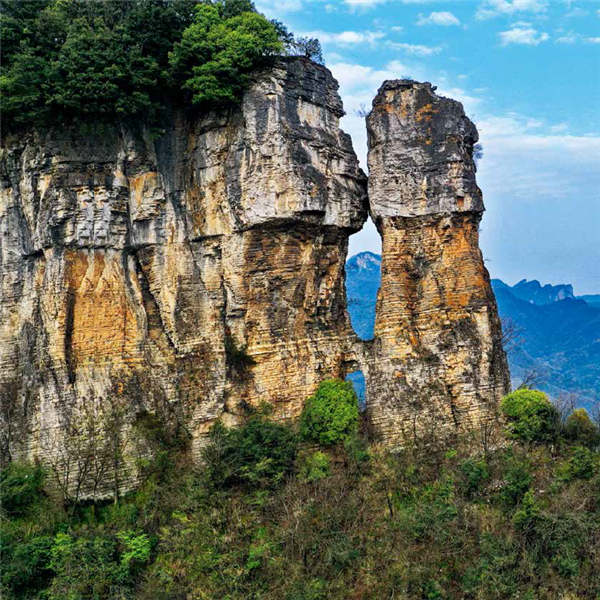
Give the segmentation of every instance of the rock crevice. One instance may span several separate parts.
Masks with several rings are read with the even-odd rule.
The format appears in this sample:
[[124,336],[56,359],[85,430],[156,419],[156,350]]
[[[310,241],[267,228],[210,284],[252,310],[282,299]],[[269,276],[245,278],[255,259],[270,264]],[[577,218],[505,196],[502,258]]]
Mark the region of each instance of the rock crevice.
[[[494,403],[506,388],[507,374],[494,298],[478,247],[477,229],[483,206],[471,155],[478,134],[458,103],[437,97],[429,84],[385,82],[369,118],[369,194],[349,137],[338,128],[343,109],[337,84],[328,70],[303,59],[286,59],[256,77],[238,109],[189,117],[175,110],[163,136],[155,142],[139,122],[88,132],[69,128],[4,140],[1,159],[0,250],[0,372],[4,421],[12,423],[2,441],[3,450],[13,455],[56,462],[56,447],[69,445],[65,418],[92,406],[95,415],[116,399],[125,409],[129,427],[140,410],[156,410],[160,402],[184,417],[196,450],[202,446],[211,425],[219,419],[228,425],[240,422],[246,405],[272,404],[275,418],[295,418],[320,381],[360,368],[366,375],[370,411],[381,435],[391,441],[403,435],[404,421],[415,412],[409,395],[435,382],[443,384],[445,405],[455,426],[479,418],[482,407]],[[369,210],[383,238],[383,270],[374,341],[363,344],[353,333],[346,309],[344,270],[349,235],[361,229]],[[231,347],[246,361],[237,373],[231,369]],[[121,477],[124,488],[132,478]]]

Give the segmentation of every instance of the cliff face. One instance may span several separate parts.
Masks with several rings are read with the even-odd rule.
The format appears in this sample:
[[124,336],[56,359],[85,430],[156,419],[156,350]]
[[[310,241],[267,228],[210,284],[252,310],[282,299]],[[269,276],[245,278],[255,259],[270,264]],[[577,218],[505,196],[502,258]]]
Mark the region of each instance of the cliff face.
[[[162,411],[170,421],[183,422],[198,447],[217,418],[230,425],[243,418],[245,404],[272,403],[276,418],[295,417],[320,381],[362,366],[367,375],[369,400],[381,432],[393,438],[399,433],[408,405],[397,395],[433,379],[443,381],[453,410],[473,414],[499,396],[506,386],[506,367],[500,345],[496,308],[477,245],[477,226],[483,209],[470,154],[477,133],[457,103],[435,97],[427,85],[383,87],[370,118],[371,211],[384,238],[383,274],[374,344],[363,347],[351,329],[345,306],[344,269],[349,234],[359,230],[367,217],[366,177],[360,170],[349,137],[338,128],[343,107],[330,72],[303,59],[284,61],[256,78],[240,108],[224,114],[205,114],[191,120],[176,112],[167,131],[157,141],[134,123],[89,134],[76,130],[57,130],[6,141],[2,150],[2,192],[0,210],[0,376],[5,421],[3,451],[53,462],[53,470],[64,472],[86,428],[95,432],[101,419],[118,419],[124,428],[125,446],[133,437],[131,426],[141,413]],[[128,473],[110,485],[128,487]]]
[[382,237],[382,268],[375,327],[374,353],[367,380],[376,429],[388,438],[407,435],[420,423],[426,427],[460,426],[478,421],[494,408],[497,401],[508,389],[508,369],[501,343],[501,327],[489,278],[478,244],[478,227],[484,209],[481,192],[476,183],[472,146],[479,140],[476,128],[466,116],[460,103],[436,95],[432,85],[398,80],[385,82],[374,101],[367,123],[369,144],[369,193],[371,214]]

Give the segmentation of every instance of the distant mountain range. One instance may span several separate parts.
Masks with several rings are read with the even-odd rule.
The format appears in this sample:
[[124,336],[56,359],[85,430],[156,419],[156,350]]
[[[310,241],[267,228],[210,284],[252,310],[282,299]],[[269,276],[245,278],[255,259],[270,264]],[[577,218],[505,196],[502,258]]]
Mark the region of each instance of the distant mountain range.
[[[492,284],[497,299],[500,315],[505,324],[512,321],[517,339],[508,355],[513,383],[517,387],[527,374],[535,371],[540,375],[537,386],[555,397],[563,393],[577,393],[580,405],[589,405],[600,400],[600,295],[575,296],[572,285],[542,285],[537,281],[523,280],[511,287],[499,279],[493,279]],[[357,335],[363,339],[373,338],[377,292],[380,284],[381,256],[370,252],[364,252],[350,258],[346,265],[346,285],[350,318]]]

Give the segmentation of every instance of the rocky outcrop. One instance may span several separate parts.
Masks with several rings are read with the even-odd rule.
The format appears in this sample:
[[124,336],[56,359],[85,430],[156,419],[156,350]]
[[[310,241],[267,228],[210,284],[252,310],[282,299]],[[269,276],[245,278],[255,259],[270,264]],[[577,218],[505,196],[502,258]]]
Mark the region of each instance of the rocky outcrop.
[[238,110],[189,118],[175,112],[167,132],[157,141],[133,122],[101,131],[57,130],[6,141],[2,154],[0,371],[5,409],[13,425],[3,446],[13,454],[50,458],[65,442],[66,424],[81,420],[85,406],[100,406],[121,398],[128,412],[140,412],[160,403],[187,413],[187,426],[199,443],[216,418],[232,424],[244,414],[241,406],[270,402],[277,417],[294,416],[322,378],[340,376],[354,337],[345,309],[343,269],[349,235],[361,228],[366,216],[366,182],[348,137],[337,125],[344,110],[330,72],[305,60],[289,60],[258,76]]
[[[167,128],[157,140],[137,122],[99,130],[57,129],[4,141],[1,160],[2,188],[0,211],[0,371],[4,421],[3,452],[48,461],[56,473],[82,473],[94,480],[93,495],[111,494],[131,485],[131,470],[108,478],[98,458],[106,450],[108,456],[133,456],[136,420],[161,410],[167,422],[180,424],[191,436],[197,451],[216,419],[232,425],[244,417],[247,405],[272,404],[275,418],[295,417],[322,378],[343,376],[358,366],[367,374],[370,407],[381,433],[393,441],[401,433],[410,408],[405,392],[435,381],[441,383],[455,424],[474,417],[505,390],[506,375],[495,305],[477,245],[477,226],[483,209],[470,153],[477,134],[457,103],[436,97],[429,85],[388,83],[382,89],[370,119],[371,212],[384,238],[383,271],[375,340],[363,345],[352,331],[346,310],[344,268],[349,235],[361,229],[368,213],[366,182],[348,136],[338,128],[343,111],[336,84],[328,70],[303,59],[287,59],[257,76],[239,108],[191,117],[174,110]],[[105,434],[107,421],[120,431],[111,437]]]
[[466,116],[460,103],[437,95],[431,84],[397,80],[385,82],[373,103],[373,109],[367,120],[369,147],[369,194],[371,215],[382,237],[382,269],[371,361],[367,377],[367,387],[376,430],[389,440],[411,434],[420,424],[426,428],[452,426],[457,427],[478,422],[494,409],[497,401],[508,389],[508,370],[501,342],[501,327],[489,278],[478,244],[478,227],[484,209],[481,192],[476,183],[473,147],[478,139],[476,128]]

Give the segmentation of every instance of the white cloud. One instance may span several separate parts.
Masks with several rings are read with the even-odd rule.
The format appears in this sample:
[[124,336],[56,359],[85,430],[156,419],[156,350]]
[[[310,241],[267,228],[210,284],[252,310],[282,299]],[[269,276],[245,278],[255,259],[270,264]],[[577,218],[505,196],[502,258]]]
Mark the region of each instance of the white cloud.
[[589,43],[596,44],[600,44],[600,37],[594,37],[592,38],[588,38],[585,40]]
[[461,74],[456,77],[459,79],[468,79],[469,76],[465,74]]
[[380,40],[386,36],[385,32],[362,31],[345,31],[337,33],[321,31],[310,31],[301,33],[301,35],[311,37],[316,37],[324,44],[329,44],[341,46],[349,46],[367,44],[373,46]]
[[565,279],[583,290],[600,286],[598,269],[590,263],[589,257],[600,250],[597,232],[600,225],[600,211],[595,200],[600,192],[600,177],[598,173],[598,158],[600,154],[600,138],[599,134],[583,135],[569,135],[565,123],[531,128],[527,126],[531,120],[524,116],[508,115],[486,118],[477,122],[485,155],[478,168],[478,182],[484,193],[487,211],[482,224],[483,230],[481,242],[485,257],[492,260],[488,266],[497,277],[519,279],[530,275],[542,280]]
[[300,11],[303,7],[303,0],[258,0],[255,5],[259,11],[271,18],[276,18],[284,13]]
[[548,4],[547,0],[486,0],[480,6],[476,14],[476,18],[481,19],[487,19],[496,17],[502,15],[512,15],[525,12],[540,13],[545,12]]
[[419,17],[417,21],[417,25],[421,26],[428,25],[434,25],[447,26],[460,25],[460,22],[458,18],[450,12],[442,12],[431,12],[429,16],[427,17],[419,13]]
[[549,39],[549,35],[544,32],[539,32],[535,29],[531,27],[518,27],[514,26],[510,29],[499,33],[503,45],[515,44],[536,46]]
[[555,40],[556,43],[567,44],[572,44],[576,42],[579,38],[580,36],[576,33],[572,31],[569,31]]
[[436,54],[440,52],[442,48],[438,46],[434,47],[405,43],[391,42],[387,42],[387,46],[392,49],[395,50],[403,51],[409,54],[421,56],[430,56]]
[[581,8],[580,7],[576,7],[568,12],[565,16],[571,18],[584,17],[589,15],[589,11]]
[[404,27],[400,26],[392,26],[390,29],[395,32],[397,33],[401,33],[404,31]]

